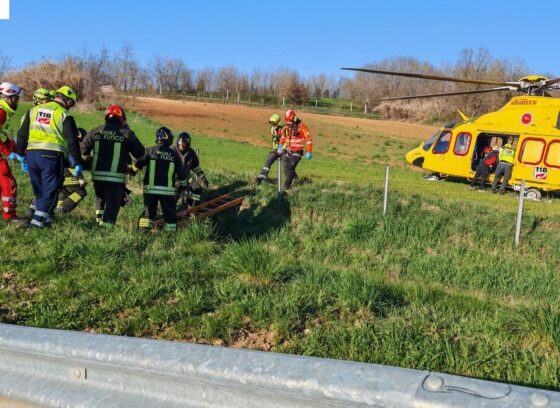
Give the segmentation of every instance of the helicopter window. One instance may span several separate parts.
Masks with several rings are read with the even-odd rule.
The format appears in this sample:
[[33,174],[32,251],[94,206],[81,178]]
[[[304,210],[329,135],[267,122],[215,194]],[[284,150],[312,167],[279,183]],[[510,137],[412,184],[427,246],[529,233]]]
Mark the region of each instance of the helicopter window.
[[440,134],[440,130],[438,130],[424,143],[423,148],[424,151],[429,151],[429,150],[437,138]]
[[554,140],[549,143],[546,155],[545,162],[545,166],[551,167],[560,168],[560,140]]
[[521,163],[526,164],[532,165],[539,164],[543,158],[544,150],[546,144],[543,139],[535,138],[528,138],[523,141],[521,148],[519,152],[518,159]]
[[449,146],[451,138],[451,132],[449,131],[444,131],[441,135],[433,149],[433,153],[436,154],[442,154],[446,153],[449,149]]
[[462,132],[457,135],[454,147],[454,153],[457,155],[462,156],[466,155],[469,149],[472,137],[470,133]]

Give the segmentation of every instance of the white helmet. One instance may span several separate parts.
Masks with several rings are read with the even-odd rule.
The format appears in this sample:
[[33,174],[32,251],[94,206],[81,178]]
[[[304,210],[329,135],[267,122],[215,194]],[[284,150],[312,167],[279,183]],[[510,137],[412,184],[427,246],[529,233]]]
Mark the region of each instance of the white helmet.
[[8,82],[2,82],[0,85],[0,95],[4,96],[5,97],[9,97],[14,95],[19,96],[21,92],[21,89],[16,85],[12,83]]

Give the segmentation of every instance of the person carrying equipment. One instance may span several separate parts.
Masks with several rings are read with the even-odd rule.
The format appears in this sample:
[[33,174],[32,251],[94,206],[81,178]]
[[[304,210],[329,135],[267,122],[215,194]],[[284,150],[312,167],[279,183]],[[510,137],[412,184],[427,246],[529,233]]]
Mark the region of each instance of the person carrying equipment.
[[77,96],[74,90],[67,86],[61,86],[56,92],[54,101],[35,106],[26,116],[18,133],[17,145],[18,155],[22,157],[26,156],[29,167],[29,174],[35,199],[36,209],[28,226],[41,228],[45,226],[45,222],[56,205],[56,194],[62,184],[64,163],[69,153],[75,159],[75,170],[77,175],[81,174],[82,166],[79,143],[77,137],[78,131],[74,119],[67,111],[76,105]]
[[[179,183],[176,186],[176,194],[175,198],[177,203],[181,198],[183,204],[189,207],[196,205],[201,201],[203,188],[208,188],[208,183],[206,175],[200,166],[199,159],[194,149],[191,148],[191,136],[186,132],[182,132],[178,135],[176,145],[172,149],[177,153],[181,160],[187,174],[188,186],[186,190],[181,190]],[[191,172],[194,173],[195,177],[190,176]]]
[[492,150],[492,148],[487,146],[483,150],[483,156],[480,160],[477,166],[476,172],[469,186],[469,189],[473,190],[478,179],[480,179],[479,184],[479,191],[482,192],[484,191],[491,168],[496,165],[497,159],[497,152]]
[[260,183],[266,180],[270,171],[270,169],[273,163],[280,158],[280,154],[278,154],[278,144],[280,139],[282,135],[282,130],[285,125],[281,120],[280,115],[274,113],[269,119],[269,123],[271,126],[270,130],[272,142],[272,149],[269,154],[262,169],[260,174],[256,178],[256,182]]
[[151,229],[152,225],[157,213],[158,202],[160,203],[165,223],[164,231],[177,231],[177,219],[175,201],[175,179],[179,184],[181,190],[187,189],[187,174],[182,161],[177,152],[171,148],[173,137],[171,130],[165,127],[161,127],[156,132],[156,145],[148,148],[145,156],[137,160],[133,165],[133,170],[137,171],[145,167],[143,185],[145,208],[138,221],[138,228],[145,231]]
[[291,186],[293,179],[297,177],[296,168],[305,150],[305,156],[308,161],[312,158],[312,138],[308,127],[296,116],[296,112],[291,109],[286,112],[284,118],[286,123],[281,132],[282,135],[279,141],[277,153],[283,155],[285,175],[285,189],[288,190]]
[[495,173],[493,182],[491,188],[492,193],[496,193],[498,182],[503,175],[503,179],[499,189],[499,194],[505,194],[505,189],[511,177],[512,173],[515,151],[510,143],[506,143],[501,150],[500,148],[499,157],[499,162]]
[[22,164],[22,169],[26,171],[25,157],[17,156],[16,151],[16,144],[9,136],[8,130],[11,118],[17,109],[21,90],[17,85],[7,82],[0,83],[0,195],[2,203],[2,219],[6,221],[15,221],[17,218],[16,212],[17,200],[17,183],[12,173],[5,156],[11,160],[19,160]]
[[110,105],[105,112],[105,124],[91,130],[86,136],[82,145],[82,154],[85,159],[93,151],[91,170],[96,198],[96,220],[100,226],[111,228],[116,224],[118,214],[126,192],[126,175],[129,170],[130,155],[137,159],[145,155],[145,147],[138,139],[133,131],[128,127],[124,110],[119,105]]
[[[86,197],[87,193],[85,186],[86,186],[86,181],[82,174],[76,175],[72,156],[69,156],[68,165],[64,171],[64,178],[62,187],[58,193],[57,200],[57,205],[54,211],[59,211],[63,213],[68,213],[75,209],[82,200]],[[81,128],[78,128],[78,139],[81,145],[82,144],[87,133],[85,129]]]

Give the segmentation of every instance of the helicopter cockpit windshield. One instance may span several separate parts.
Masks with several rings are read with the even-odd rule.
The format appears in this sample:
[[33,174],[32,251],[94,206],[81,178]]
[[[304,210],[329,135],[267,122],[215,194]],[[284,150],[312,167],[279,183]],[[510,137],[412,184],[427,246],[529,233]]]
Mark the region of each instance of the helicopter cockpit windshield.
[[424,143],[423,148],[424,151],[429,151],[434,142],[435,142],[441,133],[441,129],[439,129]]

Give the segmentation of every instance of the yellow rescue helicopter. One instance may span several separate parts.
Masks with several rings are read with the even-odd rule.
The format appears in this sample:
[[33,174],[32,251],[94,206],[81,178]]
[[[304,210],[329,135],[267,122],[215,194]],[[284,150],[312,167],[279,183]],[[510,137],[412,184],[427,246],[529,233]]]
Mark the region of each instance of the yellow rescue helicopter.
[[526,197],[537,200],[541,198],[542,192],[560,192],[560,98],[551,97],[549,91],[560,89],[560,78],[551,79],[536,75],[527,76],[515,82],[502,82],[460,78],[361,68],[342,68],[348,70],[425,79],[487,85],[495,85],[492,88],[453,92],[386,98],[379,100],[398,100],[483,93],[499,91],[516,91],[525,94],[513,98],[499,110],[471,118],[459,111],[461,121],[445,125],[426,141],[406,154],[406,162],[432,172],[438,177],[454,176],[469,179],[473,177],[478,163],[486,146],[497,150],[509,142],[515,150],[514,166],[509,184],[514,190],[519,190],[522,179],[526,181]]

